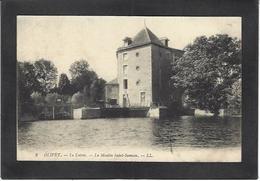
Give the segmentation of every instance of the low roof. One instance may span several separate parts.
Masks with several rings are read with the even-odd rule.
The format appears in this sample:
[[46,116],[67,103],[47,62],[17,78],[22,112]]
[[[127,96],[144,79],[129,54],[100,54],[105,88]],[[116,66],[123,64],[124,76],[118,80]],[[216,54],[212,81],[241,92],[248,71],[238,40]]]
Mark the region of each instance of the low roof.
[[114,85],[118,84],[118,79],[116,78],[106,83],[107,84]]

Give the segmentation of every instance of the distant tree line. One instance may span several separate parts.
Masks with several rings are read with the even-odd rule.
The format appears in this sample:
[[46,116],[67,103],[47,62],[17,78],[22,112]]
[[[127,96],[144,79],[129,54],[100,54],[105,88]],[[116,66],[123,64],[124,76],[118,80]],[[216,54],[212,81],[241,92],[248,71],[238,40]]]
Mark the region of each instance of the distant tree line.
[[70,80],[65,73],[61,73],[59,77],[59,81],[57,80],[58,76],[58,72],[56,66],[49,60],[41,59],[34,62],[22,62],[18,61],[17,70],[18,76],[18,98],[19,114],[25,114],[29,112],[34,112],[35,105],[52,105],[56,104],[56,101],[59,100],[65,104],[72,104],[74,108],[85,106],[97,106],[97,104],[100,100],[104,100],[104,89],[106,81],[103,79],[98,77],[96,73],[92,70],[86,60],[80,60],[75,62],[71,65],[69,70],[71,78]]
[[184,56],[173,62],[172,71],[171,83],[172,88],[184,90],[186,103],[192,107],[207,110],[218,116],[220,109],[231,108],[241,109],[241,64],[242,60],[241,41],[235,38],[233,38],[225,34],[217,34],[217,35],[208,37],[204,36],[197,37],[193,43],[186,46]]

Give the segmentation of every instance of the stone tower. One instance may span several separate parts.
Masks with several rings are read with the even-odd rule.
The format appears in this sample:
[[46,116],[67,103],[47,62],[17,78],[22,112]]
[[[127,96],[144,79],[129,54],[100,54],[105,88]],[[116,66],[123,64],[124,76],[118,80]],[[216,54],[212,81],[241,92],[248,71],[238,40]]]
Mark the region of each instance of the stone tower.
[[168,47],[168,38],[163,38],[159,39],[152,31],[146,27],[140,31],[133,39],[128,37],[123,39],[124,45],[118,48],[117,52],[117,79],[119,87],[119,91],[118,102],[121,107],[149,107],[152,105],[163,105],[167,106],[169,104],[169,100],[170,92],[169,83],[171,67],[171,62],[182,55],[183,51],[175,49]]

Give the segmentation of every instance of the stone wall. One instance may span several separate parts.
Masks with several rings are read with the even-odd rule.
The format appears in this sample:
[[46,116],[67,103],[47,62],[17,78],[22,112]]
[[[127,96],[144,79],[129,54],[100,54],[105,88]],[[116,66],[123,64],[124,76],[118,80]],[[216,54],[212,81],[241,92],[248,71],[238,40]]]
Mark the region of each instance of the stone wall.
[[[172,49],[152,44],[147,45],[143,46],[125,50],[119,52],[117,56],[118,62],[118,72],[119,94],[119,105],[123,108],[123,95],[129,95],[126,98],[126,107],[148,107],[152,104],[163,105],[167,106],[171,104],[170,97],[173,91],[172,90],[169,83],[170,81],[172,66],[172,62],[176,57],[180,57],[183,51],[176,51]],[[145,102],[141,104],[141,92],[145,92]],[[128,88],[126,89],[123,88],[123,82],[126,78],[128,82]],[[123,70],[124,65],[127,65],[127,70],[125,74]],[[177,91],[175,97],[181,97]]]
[[101,109],[99,108],[83,108],[82,111],[82,115],[81,119],[89,119],[100,118],[101,116]]
[[170,95],[171,92],[170,89],[169,83],[171,75],[171,63],[173,59],[173,52],[170,51],[170,49],[165,48],[154,45],[152,45],[152,67],[153,67],[152,71],[152,75],[153,83],[152,81],[153,93],[153,102],[158,104],[161,105],[169,105]]
[[[147,107],[151,105],[152,99],[152,86],[151,57],[151,45],[147,45],[142,47],[131,49],[125,50],[118,53],[118,72],[119,94],[119,105],[123,107],[123,95],[126,94],[128,95],[127,102],[127,106],[134,107]],[[124,78],[128,80],[128,89],[123,89],[123,82]],[[140,97],[141,92],[145,92],[145,100],[143,104],[141,104],[141,95]],[[124,76],[123,69],[123,64],[128,66],[127,74]],[[123,54],[127,52],[127,59],[123,60]]]

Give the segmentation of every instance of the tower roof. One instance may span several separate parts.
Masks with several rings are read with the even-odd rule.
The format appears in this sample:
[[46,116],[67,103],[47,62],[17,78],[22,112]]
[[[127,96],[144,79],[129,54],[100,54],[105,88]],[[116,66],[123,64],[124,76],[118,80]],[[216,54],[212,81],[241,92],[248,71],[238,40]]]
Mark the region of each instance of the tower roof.
[[157,36],[150,30],[146,27],[143,29],[138,33],[137,34],[133,39],[133,41],[131,45],[133,46],[138,45],[149,43],[153,43],[164,46],[163,45]]
[[[145,26],[142,30],[137,33],[135,37],[131,40],[131,43],[126,46],[120,47],[117,50],[117,52],[122,51],[133,48],[138,47],[149,44],[154,44],[164,48],[171,49],[169,50],[176,52],[174,53],[182,55],[184,52],[184,51],[168,47],[168,46],[163,44],[161,40],[149,29]],[[168,41],[170,40],[167,38],[161,38]]]
[[159,39],[151,30],[146,27],[145,27],[140,31],[138,32],[134,38],[133,38],[131,43],[127,46],[123,47],[120,47],[119,46],[118,51],[139,46],[140,46],[151,43],[156,44],[160,46],[164,46],[162,42]]

